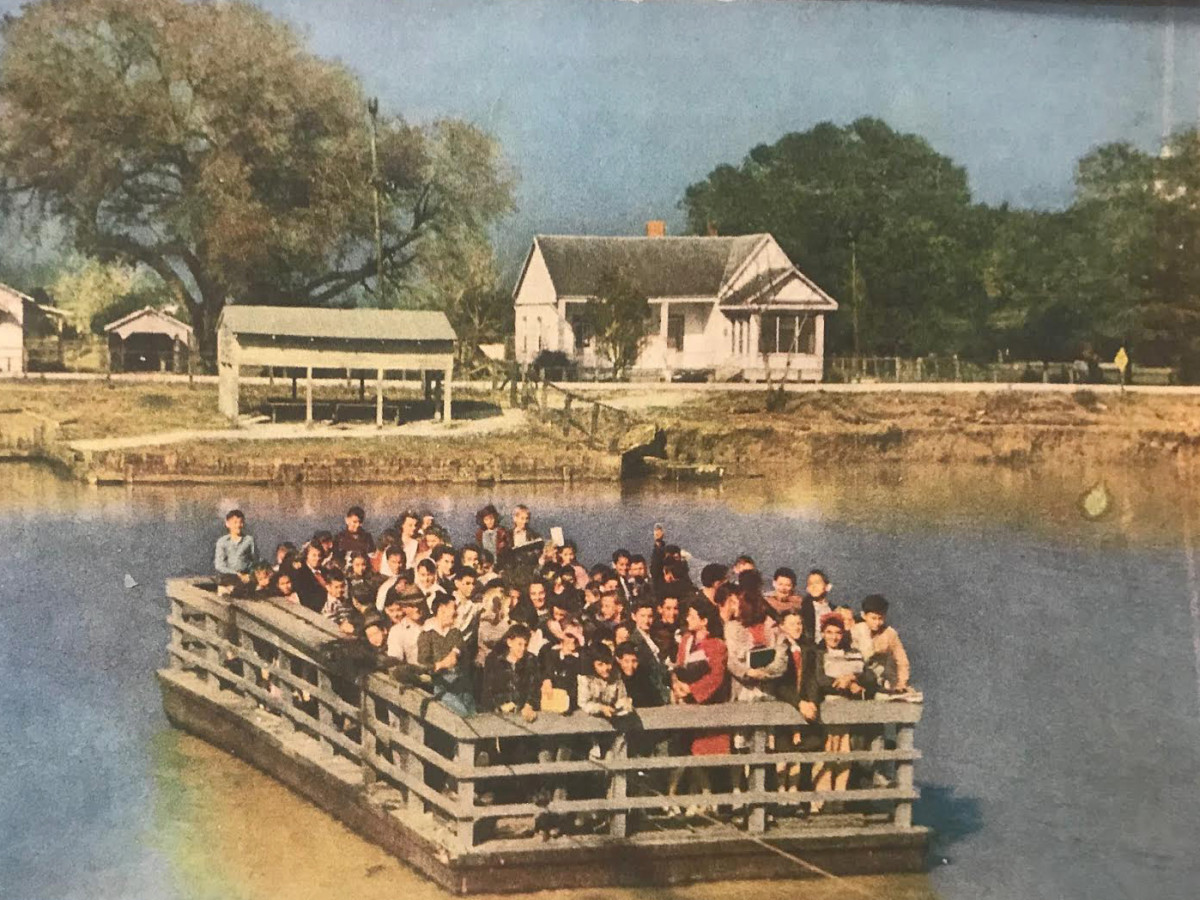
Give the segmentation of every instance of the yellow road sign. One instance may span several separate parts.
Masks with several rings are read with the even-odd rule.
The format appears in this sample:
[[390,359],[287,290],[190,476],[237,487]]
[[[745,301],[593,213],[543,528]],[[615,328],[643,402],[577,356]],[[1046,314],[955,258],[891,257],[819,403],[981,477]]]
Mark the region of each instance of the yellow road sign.
[[1129,358],[1123,345],[1118,351],[1113,361],[1116,366],[1122,374],[1124,374],[1129,364]]

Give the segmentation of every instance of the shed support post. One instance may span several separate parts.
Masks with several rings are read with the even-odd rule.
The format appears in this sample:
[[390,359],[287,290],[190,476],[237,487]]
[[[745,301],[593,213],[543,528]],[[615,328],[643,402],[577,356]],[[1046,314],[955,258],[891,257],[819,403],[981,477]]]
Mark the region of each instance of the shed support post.
[[448,424],[451,420],[451,413],[452,391],[451,384],[452,368],[448,368],[444,370],[443,391],[443,422]]
[[311,427],[313,420],[313,370],[311,366],[306,369],[306,425]]
[[376,421],[377,427],[382,427],[383,423],[383,414],[384,404],[383,400],[384,380],[384,371],[381,367],[377,372],[376,409]]

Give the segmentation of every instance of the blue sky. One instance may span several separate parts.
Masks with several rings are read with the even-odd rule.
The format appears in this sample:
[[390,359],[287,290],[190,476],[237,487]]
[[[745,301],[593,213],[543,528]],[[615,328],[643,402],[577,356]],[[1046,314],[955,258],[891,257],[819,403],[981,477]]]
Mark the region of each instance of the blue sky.
[[[683,226],[678,204],[685,187],[722,162],[738,162],[752,146],[827,120],[843,124],[863,115],[879,116],[900,130],[916,132],[968,169],[977,199],[1048,208],[1068,203],[1076,159],[1100,143],[1125,139],[1151,150],[1162,130],[1165,11],[1132,7],[1046,3],[937,4],[818,0],[258,0],[262,6],[298,25],[317,52],[348,64],[388,110],[418,121],[445,115],[464,117],[495,133],[521,178],[517,211],[497,232],[502,258],[510,268],[535,233],[636,233],[649,218],[666,218],[672,232]],[[1200,103],[1200,14],[1176,11],[1172,120],[1177,127],[1195,122]],[[0,0],[0,10],[18,6],[11,0]]]
[[[463,116],[495,133],[520,175],[519,210],[500,231],[502,253],[511,260],[535,233],[633,233],[649,218],[664,217],[675,231],[683,225],[678,203],[687,184],[702,178],[720,161],[738,162],[751,147],[824,120],[844,123],[866,114],[880,117],[901,130],[916,132],[967,168],[977,198],[1036,207],[1059,207],[1069,202],[1074,161],[1097,144],[1124,139],[1152,149],[1162,129],[1165,12],[1107,7],[1101,12],[1060,4],[940,4],[762,0],[647,0],[639,3],[616,0],[260,0],[263,6],[301,26],[316,50],[350,65],[387,107],[416,120],[445,115]],[[1195,121],[1200,100],[1200,31],[1195,14],[1176,12],[1173,117],[1177,126]]]

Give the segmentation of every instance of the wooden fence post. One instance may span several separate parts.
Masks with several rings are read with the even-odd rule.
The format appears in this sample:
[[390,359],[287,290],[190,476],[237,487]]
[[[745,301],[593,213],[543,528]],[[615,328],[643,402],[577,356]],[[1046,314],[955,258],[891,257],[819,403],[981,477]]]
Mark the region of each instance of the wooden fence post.
[[[456,826],[459,848],[468,851],[474,847],[476,818],[474,811],[469,818],[457,820]],[[475,784],[473,780],[460,778],[457,782],[456,797],[462,809],[473,810],[475,805]],[[456,743],[455,761],[460,768],[473,769],[475,765],[475,747],[473,742],[460,740]]]
[[[913,763],[911,759],[899,761],[897,765],[897,788],[911,790],[913,786]],[[898,800],[895,809],[894,824],[899,827],[907,828],[912,826],[912,800]],[[903,751],[912,751],[914,747],[914,727],[910,724],[902,724],[898,727],[896,743],[897,749]]]
[[378,741],[373,726],[377,720],[374,714],[374,699],[367,690],[368,678],[362,678],[359,683],[360,688],[361,763],[363,784],[368,787],[376,782],[378,778],[376,763],[378,751]]
[[[332,730],[334,729],[333,713],[330,707],[322,698],[317,697],[318,717],[321,724]],[[322,668],[317,668],[317,686],[323,694],[333,694],[332,682],[328,673]],[[336,746],[334,742],[327,737],[322,736],[321,745],[327,749],[330,754],[335,752]]]
[[[766,823],[766,808],[762,805],[752,805],[749,809],[747,819],[747,830],[752,833],[764,833]],[[750,793],[763,793],[766,789],[767,765],[755,765],[750,767],[749,789]],[[752,735],[752,753],[757,754],[767,753],[767,730],[760,727],[755,729]]]
[[[169,638],[170,649],[180,653],[183,651],[183,637],[181,632],[172,625]],[[170,602],[171,616],[176,619],[183,620],[183,605],[177,600],[171,597]],[[182,669],[184,666],[181,658],[169,653],[168,667],[172,669]]]
[[[625,769],[612,769],[611,776],[609,799],[616,800],[624,800],[627,795],[627,775]],[[623,811],[615,811],[610,814],[609,829],[610,837],[625,838],[627,831],[627,813]],[[619,761],[627,760],[627,741],[623,736],[619,736],[613,748],[612,759]]]

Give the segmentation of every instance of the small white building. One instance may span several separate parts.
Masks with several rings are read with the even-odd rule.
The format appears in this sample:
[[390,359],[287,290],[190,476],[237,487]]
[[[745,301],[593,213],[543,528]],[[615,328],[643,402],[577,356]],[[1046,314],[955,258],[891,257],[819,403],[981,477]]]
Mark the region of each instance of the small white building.
[[[649,299],[652,312],[647,338],[634,369],[655,371],[667,378],[678,372],[707,373],[719,379],[731,378],[820,381],[823,373],[824,315],[837,309],[837,303],[793,264],[770,234],[755,234],[732,237],[664,237],[536,236],[514,288],[516,359],[530,364],[542,350],[560,351],[583,366],[605,366],[607,361],[599,357],[584,326],[582,311],[606,273],[618,271]],[[647,234],[661,234],[661,223],[650,223]]]
[[108,341],[110,370],[114,372],[155,371],[182,373],[188,371],[190,353],[194,345],[193,329],[165,311],[146,306],[111,323],[104,328]]
[[21,375],[24,370],[24,322],[25,304],[31,301],[23,294],[5,285],[0,284],[0,375]]

